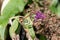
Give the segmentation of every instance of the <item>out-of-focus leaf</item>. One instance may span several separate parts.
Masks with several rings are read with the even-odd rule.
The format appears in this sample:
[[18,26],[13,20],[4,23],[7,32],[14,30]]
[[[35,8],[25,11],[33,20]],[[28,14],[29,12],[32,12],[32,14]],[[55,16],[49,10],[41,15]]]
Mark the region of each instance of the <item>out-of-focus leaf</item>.
[[40,40],[47,40],[47,39],[44,35],[40,34],[36,34],[37,38]]
[[56,13],[59,18],[60,18],[60,5],[59,3],[57,9]]
[[[9,19],[10,18],[14,16],[19,12],[22,12],[24,8],[24,6],[25,6],[27,2],[26,2],[23,0],[9,0],[9,1],[2,11],[1,10],[0,22],[0,38],[1,40],[5,40],[5,30],[8,23]],[[4,6],[3,4],[2,6]],[[6,1],[7,1],[8,0],[6,0]]]
[[50,6],[56,6],[56,5],[58,2],[58,0],[51,0]]
[[5,20],[5,17],[1,16],[0,17],[0,38],[1,40],[5,40],[4,36],[5,38],[6,36],[5,32],[8,21],[9,20]]
[[39,39],[42,40],[47,40],[45,36],[41,35],[40,35]]
[[51,6],[50,9],[53,13],[56,13],[57,9],[55,6]]
[[30,4],[34,2],[32,0],[28,0],[28,4]]
[[35,2],[39,2],[41,0],[35,0]]
[[32,38],[33,40],[35,37],[35,33],[32,26],[32,22],[30,18],[31,17],[27,17],[26,19],[25,17],[23,24],[24,28],[28,30],[28,32]]
[[8,17],[8,18],[12,16],[15,16],[13,15],[19,12],[22,12],[26,3],[25,4],[24,0],[10,0],[4,9],[1,14],[4,16]]
[[14,34],[18,27],[18,21],[15,19],[12,24],[9,31],[10,33],[11,38],[12,38]]
[[50,6],[49,7],[54,14],[57,10],[56,11],[56,6],[58,2],[58,0],[51,0]]

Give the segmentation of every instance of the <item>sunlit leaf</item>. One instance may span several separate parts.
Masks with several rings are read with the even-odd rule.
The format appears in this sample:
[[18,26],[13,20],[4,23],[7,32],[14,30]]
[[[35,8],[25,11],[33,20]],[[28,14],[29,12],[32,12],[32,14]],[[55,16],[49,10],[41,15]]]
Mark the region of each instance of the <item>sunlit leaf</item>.
[[11,38],[12,38],[14,34],[18,27],[18,21],[16,20],[14,20],[11,26],[9,31],[10,33]]
[[[16,15],[18,12],[22,12],[24,8],[24,6],[25,6],[27,2],[26,2],[23,0],[9,0],[9,1],[5,7],[4,8],[2,12],[1,10],[0,22],[0,38],[1,40],[5,40],[5,30],[8,23],[9,19],[10,18]],[[2,4],[2,6],[3,6],[3,5]]]

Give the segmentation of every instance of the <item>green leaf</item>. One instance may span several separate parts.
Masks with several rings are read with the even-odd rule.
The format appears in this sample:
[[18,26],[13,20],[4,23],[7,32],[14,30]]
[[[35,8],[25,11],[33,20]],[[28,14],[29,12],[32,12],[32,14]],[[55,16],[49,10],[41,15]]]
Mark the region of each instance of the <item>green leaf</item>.
[[35,37],[35,33],[32,25],[32,21],[31,21],[30,17],[26,17],[28,18],[25,18],[23,23],[23,27],[28,30],[28,32],[32,38],[33,40]]
[[34,2],[32,0],[28,0],[28,4],[30,4]]
[[51,6],[50,9],[53,13],[56,13],[57,9],[55,6]]
[[47,40],[45,36],[44,35],[40,35],[39,39],[42,40]]
[[4,9],[1,14],[2,14],[2,16],[8,17],[8,18],[12,16],[13,16],[19,12],[22,12],[26,3],[25,4],[24,0],[10,0]]
[[58,0],[51,0],[50,6],[56,6],[56,5],[58,2]]
[[8,4],[6,5],[1,13],[0,20],[0,38],[1,40],[5,40],[5,33],[6,27],[8,23],[9,19],[10,18],[14,16],[19,12],[22,12],[24,8],[24,6],[25,6],[27,2],[26,2],[23,0],[9,0]]
[[0,25],[0,40],[4,40],[6,38],[3,38],[5,35],[4,36],[5,28],[2,27],[4,26]]
[[15,34],[20,34],[21,26],[20,22],[18,25],[18,27],[15,32],[17,33]]
[[60,16],[60,5],[59,3],[57,9],[56,13],[59,18]]
[[42,34],[36,34],[38,39],[41,40],[47,40],[47,38]]
[[58,0],[52,0],[49,7],[52,12],[55,13],[56,13],[57,9],[56,11],[56,6],[58,2]]
[[9,31],[10,33],[11,38],[12,38],[14,34],[18,27],[18,21],[15,19],[12,24]]

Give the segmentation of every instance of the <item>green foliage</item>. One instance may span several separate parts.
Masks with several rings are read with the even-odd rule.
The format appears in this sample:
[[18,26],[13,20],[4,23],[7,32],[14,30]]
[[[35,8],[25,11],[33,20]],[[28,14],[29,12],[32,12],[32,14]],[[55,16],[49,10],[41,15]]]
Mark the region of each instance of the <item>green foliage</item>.
[[18,27],[18,21],[19,20],[15,19],[12,24],[9,31],[10,33],[11,39],[15,33],[15,32]]
[[8,23],[9,19],[10,18],[14,16],[19,12],[22,12],[24,8],[24,6],[27,4],[23,1],[25,0],[10,0],[4,9],[1,14],[2,14],[0,17],[0,38],[1,40],[5,40],[5,33],[6,27]]
[[57,10],[56,11],[56,6],[58,2],[58,0],[52,0],[49,7],[54,14]]
[[50,9],[53,13],[56,13],[57,9],[55,6],[51,6]]
[[25,17],[23,24],[24,28],[28,30],[28,32],[32,38],[33,40],[35,37],[35,33],[32,26],[32,22],[30,18],[31,17],[27,17],[26,19]]
[[28,4],[30,4],[34,2],[32,0],[28,0]]
[[[33,1],[33,0],[28,0],[28,3],[27,2],[25,2],[25,0],[10,0],[1,13],[2,15],[0,16],[0,40],[5,40],[6,37],[5,31],[6,32],[6,27],[9,21],[9,20],[11,17],[14,17],[18,12],[23,12],[24,8],[26,4],[30,4],[34,2],[36,2],[36,3],[41,2],[39,0],[35,0]],[[33,26],[32,26],[33,25],[33,22],[32,21],[34,20],[35,15],[31,15],[31,19],[30,16],[28,16],[29,14],[24,16],[28,16],[28,17],[25,18],[25,19],[23,20],[23,27],[24,27],[24,29],[27,29],[27,30],[32,39],[34,40],[35,37],[35,32],[34,32]],[[19,23],[18,23],[18,18],[14,20],[9,30],[11,38],[13,37],[13,34],[15,34],[16,32],[18,33],[19,31],[18,31],[21,25],[19,25]],[[49,7],[53,13],[57,13],[58,16],[60,16],[60,4],[56,7],[57,2],[58,3],[58,0],[52,0],[52,1]],[[45,40],[46,39],[45,36],[42,35],[39,35],[39,38],[40,40]],[[18,25],[19,25],[19,26]],[[18,31],[18,32],[17,31]]]
[[58,12],[56,12],[58,17],[60,17],[60,4],[58,4],[57,11]]
[[50,4],[50,6],[56,6],[56,5],[58,2],[58,0],[52,0]]
[[44,35],[40,35],[39,39],[42,40],[47,40],[45,36]]
[[[60,17],[60,4],[58,4],[58,0],[52,0],[51,5],[50,3],[50,8],[53,13],[56,13],[57,16]],[[57,5],[57,6],[56,7],[56,5]]]

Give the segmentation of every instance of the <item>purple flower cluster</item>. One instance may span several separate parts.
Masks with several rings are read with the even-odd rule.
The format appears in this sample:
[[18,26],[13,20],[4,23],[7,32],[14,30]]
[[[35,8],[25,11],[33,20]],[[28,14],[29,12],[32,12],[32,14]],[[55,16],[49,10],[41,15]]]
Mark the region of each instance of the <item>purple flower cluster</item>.
[[35,18],[38,19],[44,19],[45,17],[45,16],[42,12],[38,11],[37,10]]

